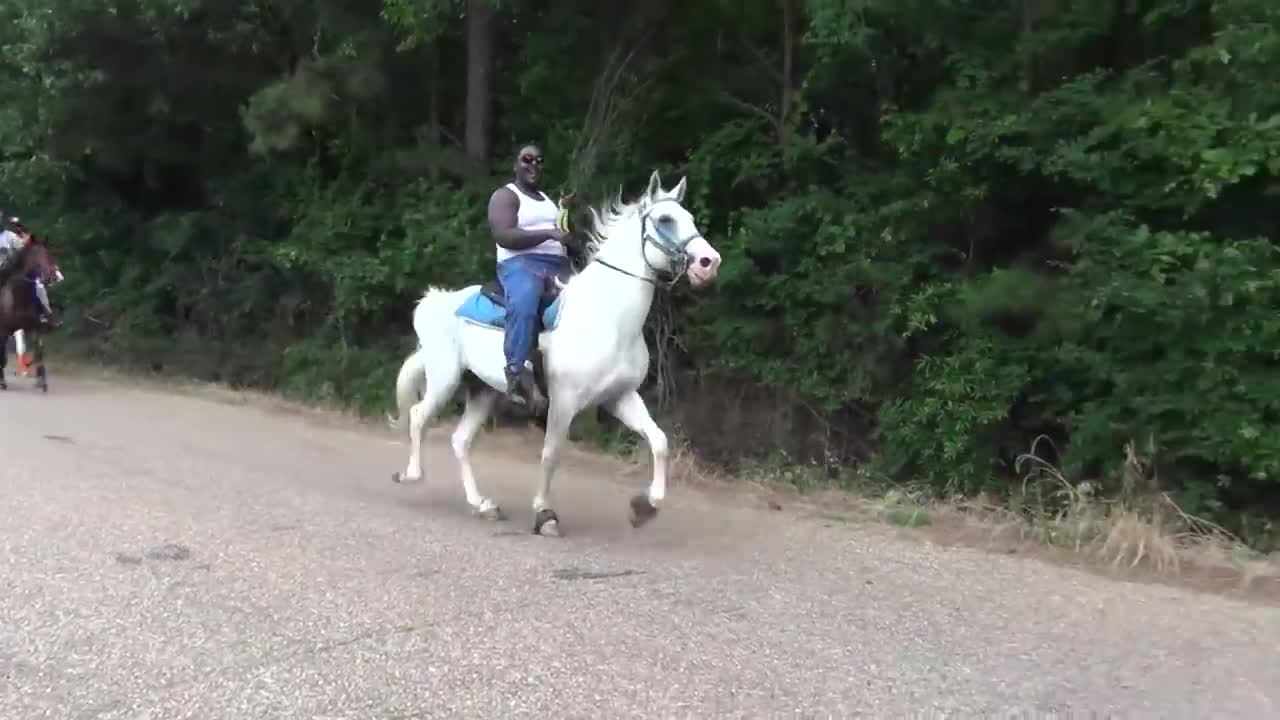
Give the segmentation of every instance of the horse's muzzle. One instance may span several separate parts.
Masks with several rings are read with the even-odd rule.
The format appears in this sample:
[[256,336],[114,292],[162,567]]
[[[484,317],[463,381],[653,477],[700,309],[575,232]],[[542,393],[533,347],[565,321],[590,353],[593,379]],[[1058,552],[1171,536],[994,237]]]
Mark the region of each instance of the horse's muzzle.
[[703,237],[699,236],[690,241],[686,248],[690,261],[688,272],[692,286],[699,287],[711,282],[717,276],[719,267],[721,263],[721,256]]

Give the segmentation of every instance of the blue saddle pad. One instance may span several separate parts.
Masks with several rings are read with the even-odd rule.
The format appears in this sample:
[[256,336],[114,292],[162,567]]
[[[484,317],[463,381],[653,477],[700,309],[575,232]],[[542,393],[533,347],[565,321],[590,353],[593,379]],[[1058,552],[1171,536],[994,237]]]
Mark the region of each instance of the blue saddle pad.
[[[475,322],[497,328],[505,327],[506,308],[494,302],[478,288],[467,299],[463,301],[455,312],[455,315],[466,318]],[[557,296],[542,314],[542,330],[553,330],[558,320],[561,296]]]

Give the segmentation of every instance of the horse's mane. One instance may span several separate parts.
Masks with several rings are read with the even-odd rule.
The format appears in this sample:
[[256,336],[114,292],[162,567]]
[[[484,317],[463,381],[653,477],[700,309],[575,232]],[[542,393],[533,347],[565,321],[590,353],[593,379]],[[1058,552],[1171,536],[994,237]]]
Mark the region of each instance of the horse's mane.
[[590,207],[591,223],[585,230],[588,239],[585,243],[584,261],[589,263],[608,242],[616,226],[636,216],[644,205],[651,200],[647,192],[631,202],[623,202],[622,197],[622,190],[620,186],[618,191],[611,197],[605,200],[601,207],[594,206]]

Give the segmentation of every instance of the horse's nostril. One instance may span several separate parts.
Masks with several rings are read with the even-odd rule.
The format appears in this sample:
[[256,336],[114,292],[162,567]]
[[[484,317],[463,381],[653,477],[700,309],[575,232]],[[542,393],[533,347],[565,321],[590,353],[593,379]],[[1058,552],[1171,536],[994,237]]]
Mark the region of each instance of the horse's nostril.
[[713,261],[708,257],[703,256],[699,261],[699,265],[704,268],[710,267]]

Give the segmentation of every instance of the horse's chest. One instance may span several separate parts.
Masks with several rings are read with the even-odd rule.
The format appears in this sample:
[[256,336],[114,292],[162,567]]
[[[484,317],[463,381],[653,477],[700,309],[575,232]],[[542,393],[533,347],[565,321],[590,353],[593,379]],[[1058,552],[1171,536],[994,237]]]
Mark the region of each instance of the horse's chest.
[[649,356],[645,343],[641,340],[613,347],[610,352],[604,352],[603,342],[596,346],[595,352],[566,353],[558,359],[558,375],[569,384],[582,388],[590,397],[606,397],[635,388],[643,381],[647,374]]

